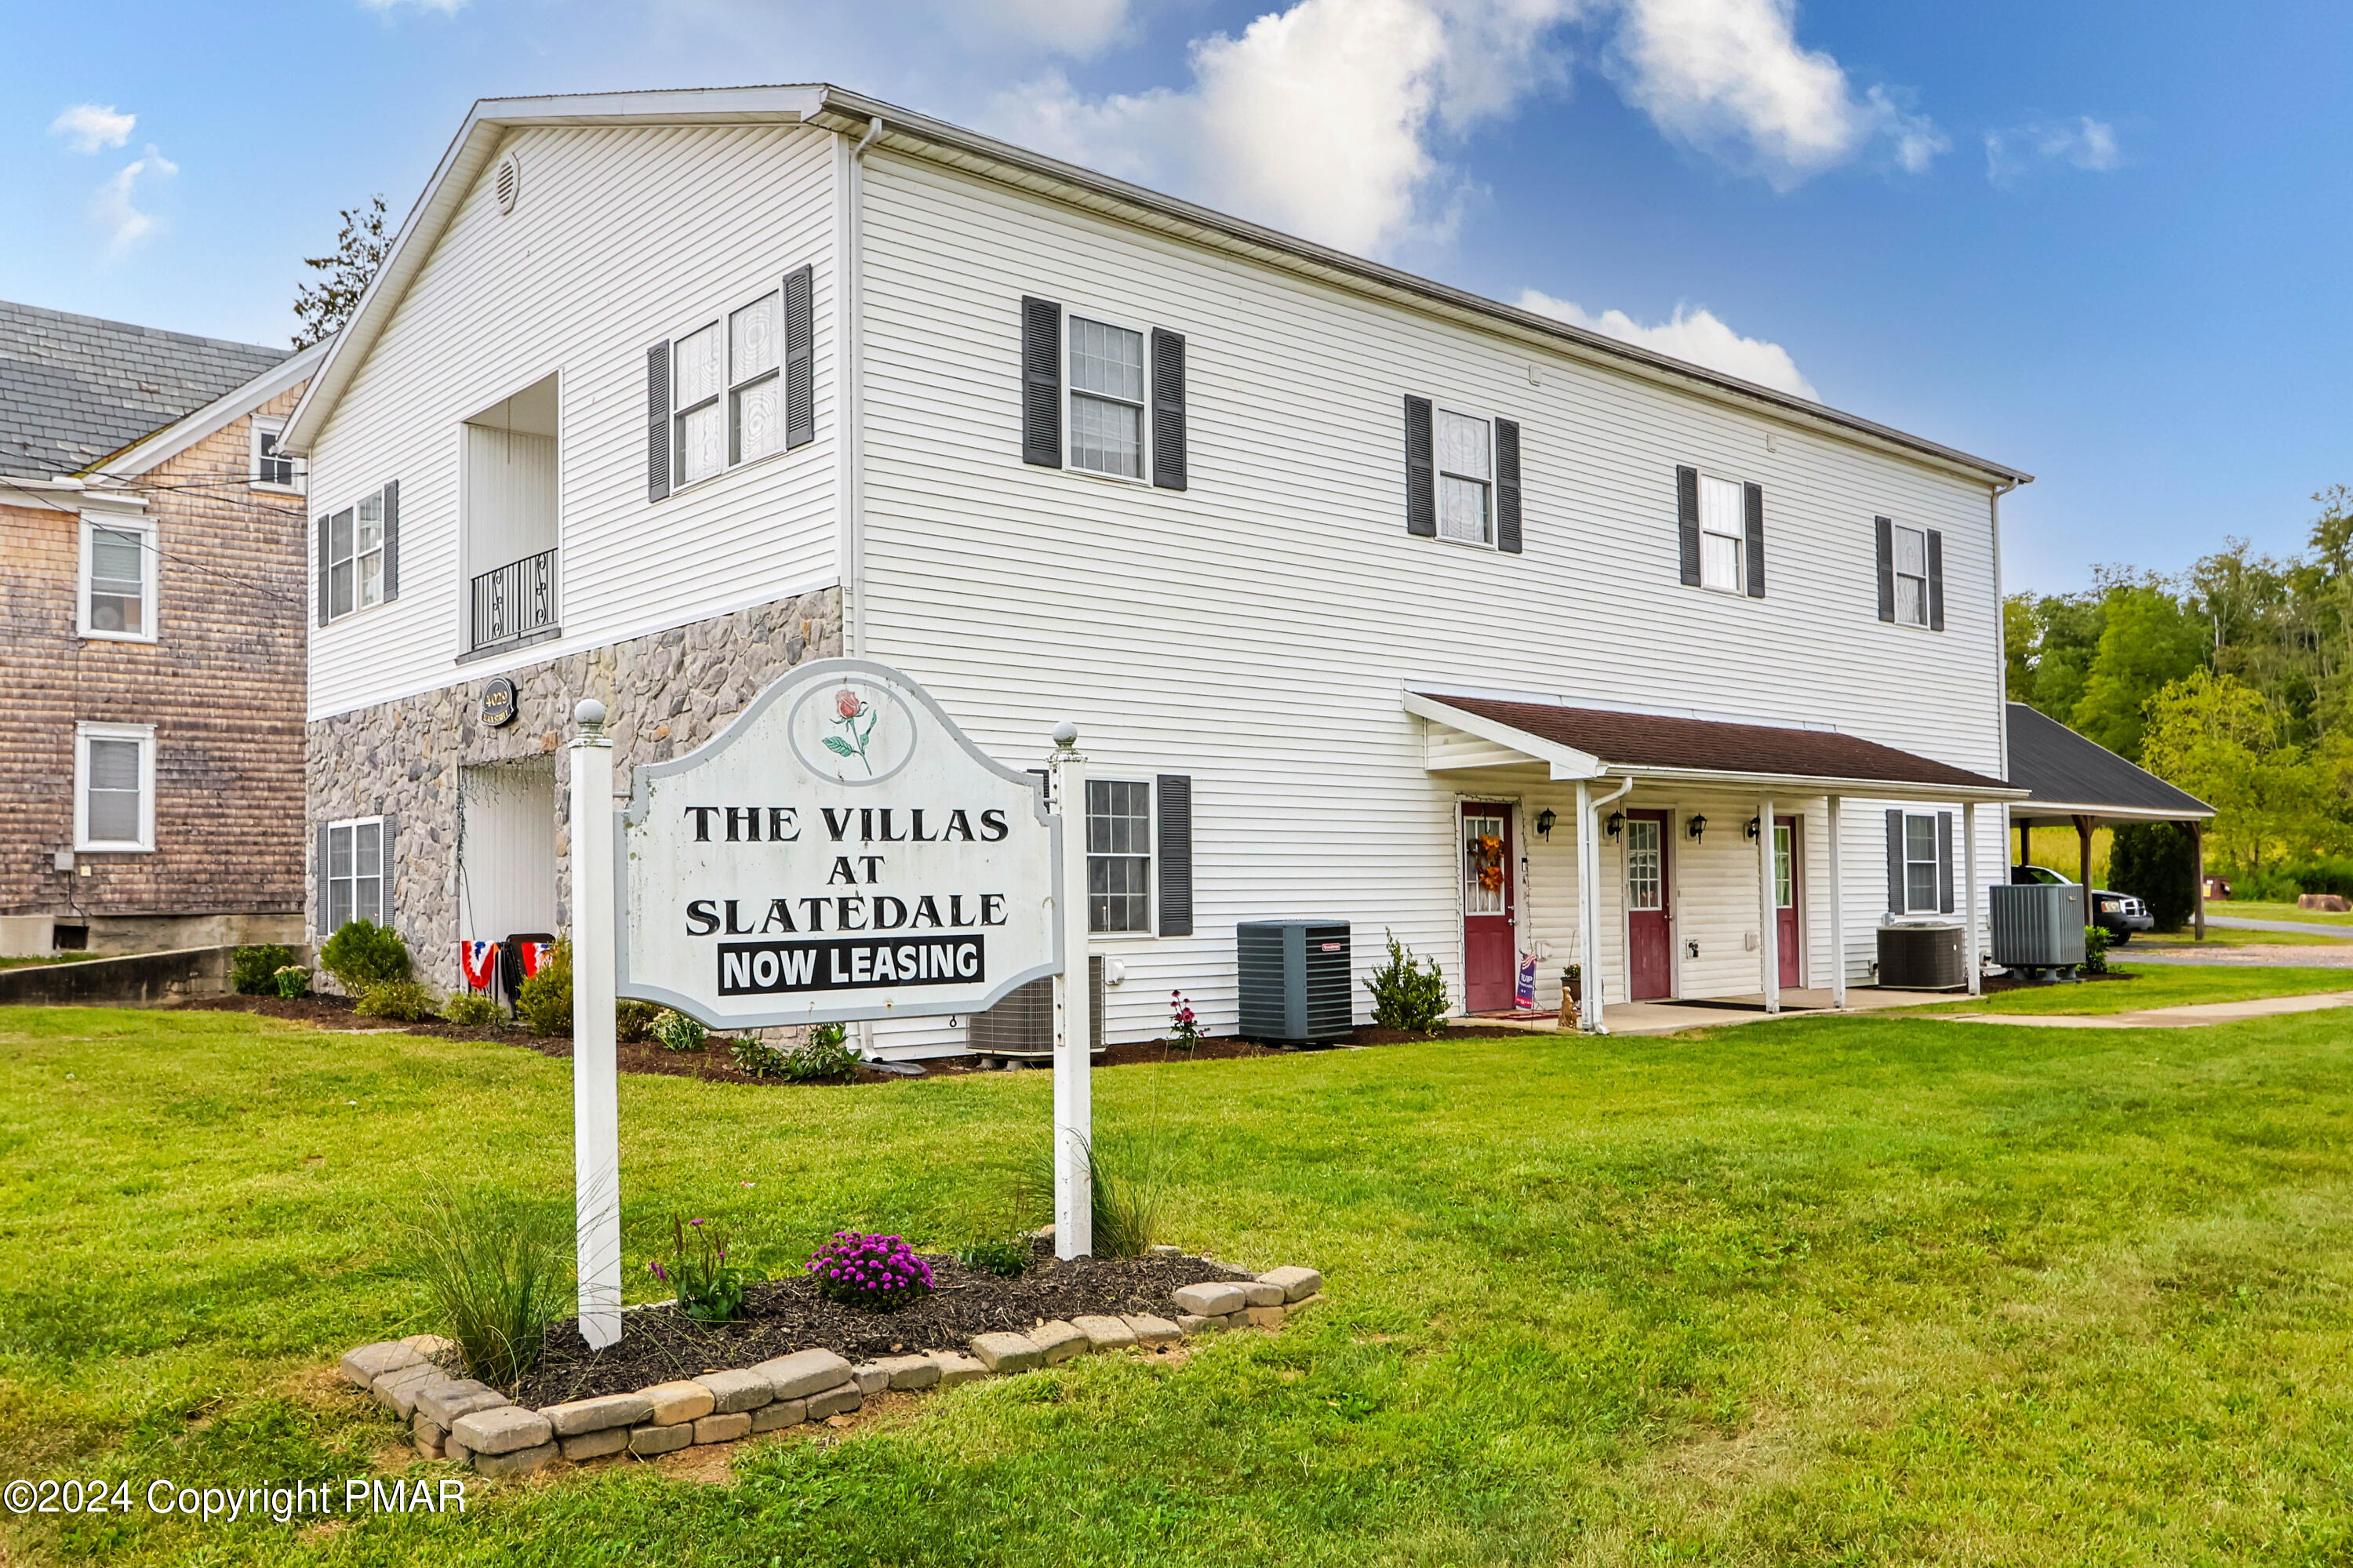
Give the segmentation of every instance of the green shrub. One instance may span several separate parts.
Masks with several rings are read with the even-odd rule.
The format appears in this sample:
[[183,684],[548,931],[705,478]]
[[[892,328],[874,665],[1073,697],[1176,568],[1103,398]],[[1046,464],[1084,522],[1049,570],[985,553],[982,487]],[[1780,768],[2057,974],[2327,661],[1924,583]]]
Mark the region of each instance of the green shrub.
[[504,1021],[504,1011],[491,995],[468,991],[452,995],[442,1010],[441,1016],[450,1023],[465,1027],[492,1027]]
[[1419,960],[1389,932],[1386,932],[1388,961],[1364,981],[1374,998],[1374,1022],[1377,1026],[1435,1036],[1451,1009],[1442,971],[1435,959]]
[[2302,894],[2334,894],[2353,898],[2353,856],[2320,855],[2303,860],[2276,863],[2257,873],[2225,867],[2218,868],[2230,879],[2235,900],[2293,903]]
[[2190,832],[2172,822],[2152,822],[2120,825],[2113,832],[2107,889],[2141,897],[2159,931],[2178,931],[2189,918],[2196,902],[2196,846]]
[[277,995],[282,999],[294,1000],[308,996],[311,991],[312,975],[309,969],[299,965],[289,964],[276,970],[272,977]]
[[421,1022],[439,1017],[444,1001],[434,990],[414,980],[394,980],[376,982],[361,991],[355,1010],[362,1014],[403,1022]]
[[573,984],[569,940],[557,940],[535,974],[522,981],[517,999],[517,1010],[524,1023],[535,1035],[549,1036],[571,1033],[573,1022]]
[[236,948],[231,954],[229,971],[232,986],[237,993],[247,995],[278,995],[276,973],[280,969],[295,964],[293,949],[282,944],[263,944]]
[[666,1011],[656,1003],[632,999],[622,999],[616,1003],[616,1038],[622,1043],[642,1044],[650,1042],[649,1025]]
[[1032,1259],[1032,1252],[1026,1236],[1015,1237],[985,1237],[970,1239],[955,1248],[952,1255],[968,1268],[1003,1277],[1017,1277],[1026,1272]]
[[729,1054],[737,1068],[747,1076],[757,1079],[780,1078],[786,1075],[787,1053],[754,1037],[745,1036],[733,1039],[729,1044]]
[[648,1032],[653,1041],[666,1051],[676,1053],[700,1052],[705,1049],[709,1032],[701,1022],[687,1014],[665,1008],[650,1023]]
[[433,1328],[457,1343],[468,1375],[511,1392],[539,1361],[547,1327],[573,1305],[572,1255],[575,1219],[568,1203],[484,1192],[429,1191],[417,1210],[400,1223],[397,1261],[427,1292]]
[[319,964],[349,993],[356,997],[375,983],[408,979],[413,966],[404,939],[392,928],[362,919],[348,922],[335,932],[320,950]]
[[2085,959],[2081,968],[2084,973],[2104,974],[2108,973],[2108,953],[2110,946],[2110,938],[2105,928],[2093,925],[2085,929]]

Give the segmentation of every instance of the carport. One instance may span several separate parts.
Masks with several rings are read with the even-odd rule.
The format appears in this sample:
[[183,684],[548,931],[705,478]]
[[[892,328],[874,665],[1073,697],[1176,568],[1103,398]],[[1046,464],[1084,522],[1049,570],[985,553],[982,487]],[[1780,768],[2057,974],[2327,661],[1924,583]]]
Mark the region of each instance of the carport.
[[2215,809],[2025,704],[2007,704],[2008,770],[2011,785],[2028,789],[2028,798],[2009,806],[2010,820],[2020,831],[2021,864],[2028,857],[2028,828],[2067,824],[2076,831],[2079,847],[2079,882],[2089,890],[2092,835],[2098,826],[2161,821],[2178,823],[2190,833],[2196,855],[2193,929],[2198,940],[2205,937],[2203,829]]

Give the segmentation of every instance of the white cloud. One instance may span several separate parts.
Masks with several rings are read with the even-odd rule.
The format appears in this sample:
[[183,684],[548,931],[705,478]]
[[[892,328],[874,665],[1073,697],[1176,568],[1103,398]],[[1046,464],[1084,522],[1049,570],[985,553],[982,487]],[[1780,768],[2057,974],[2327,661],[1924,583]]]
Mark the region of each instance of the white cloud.
[[1624,342],[1817,402],[1820,396],[1781,344],[1740,335],[1709,311],[1679,305],[1671,321],[1649,326],[1615,309],[1593,316],[1574,303],[1527,288],[1517,301],[1521,307]]
[[1949,144],[1926,118],[1900,109],[1884,88],[1873,88],[1858,96],[1842,67],[1827,52],[1804,48],[1796,39],[1794,0],[1623,0],[1623,16],[1611,53],[1609,68],[1624,96],[1669,136],[1745,168],[1783,191],[1858,155],[1878,137],[1891,139],[1895,164],[1908,173],[1921,173]]
[[2031,122],[2010,129],[1988,132],[1984,137],[1989,179],[1998,185],[2007,184],[2041,164],[2063,164],[2083,172],[2107,173],[2120,166],[2122,154],[2114,124],[2083,114],[2072,120]]
[[177,174],[177,166],[150,145],[144,156],[131,163],[100,186],[91,201],[90,217],[106,234],[109,253],[119,255],[157,232],[158,220],[151,214],[139,210],[133,202],[142,181],[166,179]]
[[123,147],[136,122],[136,115],[118,112],[113,107],[83,102],[62,111],[48,127],[49,134],[67,137],[73,151],[82,154],[93,154],[101,150]]

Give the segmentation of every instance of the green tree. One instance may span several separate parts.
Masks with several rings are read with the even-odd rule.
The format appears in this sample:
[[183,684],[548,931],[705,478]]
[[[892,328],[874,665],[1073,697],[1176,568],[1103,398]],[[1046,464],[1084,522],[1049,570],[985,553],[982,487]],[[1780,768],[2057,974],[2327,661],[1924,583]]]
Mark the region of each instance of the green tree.
[[2012,595],[2004,605],[2005,659],[2008,688],[2012,700],[2025,702],[2063,723],[2071,721],[2103,629],[2105,612],[2098,594],[2060,596]]
[[2168,685],[2202,667],[2207,651],[2207,631],[2160,581],[2147,578],[2109,582],[2104,596],[2104,625],[2077,703],[2069,720],[2073,727],[2109,749],[2134,760],[2140,760],[2148,702]]
[[2147,705],[2142,762],[2153,771],[2217,808],[2211,832],[2226,860],[2250,873],[2260,873],[2269,858],[2311,853],[2334,836],[2329,771],[2300,747],[2282,741],[2278,719],[2260,692],[2237,677],[2200,668],[2167,685]]
[[305,259],[304,265],[324,275],[318,281],[301,285],[293,309],[300,325],[292,344],[298,351],[332,336],[343,327],[391,249],[392,237],[385,233],[386,207],[379,194],[361,208],[342,210],[343,226],[332,255]]

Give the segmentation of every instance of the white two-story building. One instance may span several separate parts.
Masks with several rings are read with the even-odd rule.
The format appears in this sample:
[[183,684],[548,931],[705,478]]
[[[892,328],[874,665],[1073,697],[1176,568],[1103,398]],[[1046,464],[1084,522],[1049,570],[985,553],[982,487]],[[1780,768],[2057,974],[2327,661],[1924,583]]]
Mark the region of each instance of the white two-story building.
[[[308,783],[315,925],[380,911],[453,986],[461,939],[564,928],[561,740],[580,695],[609,705],[619,774],[698,746],[795,662],[845,652],[903,669],[1002,761],[1039,766],[1057,720],[1075,719],[1088,757],[1092,948],[1123,980],[1104,1001],[1113,1039],[1156,1036],[1180,988],[1214,1030],[1235,1022],[1237,921],[1303,913],[1351,920],[1359,974],[1378,959],[1384,929],[1440,961],[1466,1010],[1505,1011],[1527,956],[1547,1010],[1577,962],[1591,1001],[1727,996],[1868,982],[1882,925],[1968,918],[2003,872],[2004,736],[1997,542],[1999,498],[2028,476],[1942,446],[1043,157],[828,86],[487,101],[469,118],[285,433],[309,461],[315,530]],[[913,1054],[961,1047],[961,1023],[910,1021],[872,1044]]]

